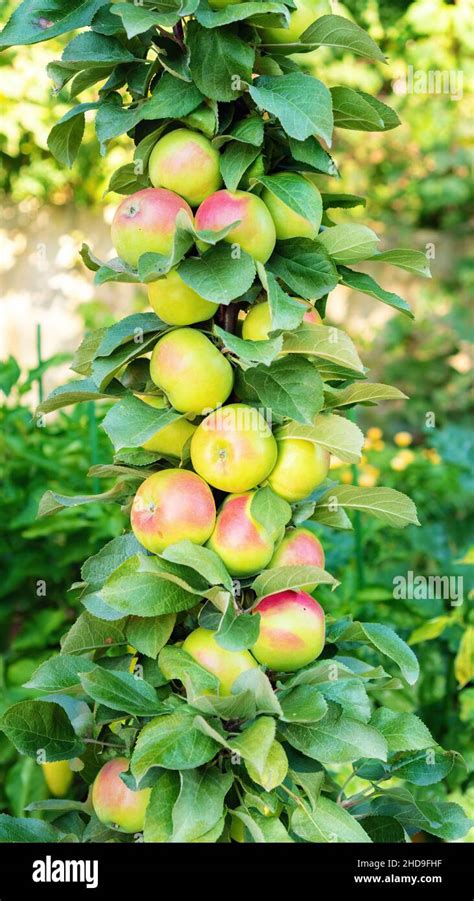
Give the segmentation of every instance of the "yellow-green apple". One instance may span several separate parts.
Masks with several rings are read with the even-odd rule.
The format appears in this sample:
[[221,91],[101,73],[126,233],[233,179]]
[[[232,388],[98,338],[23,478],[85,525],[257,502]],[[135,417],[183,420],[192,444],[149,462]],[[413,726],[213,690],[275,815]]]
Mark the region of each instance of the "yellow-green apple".
[[197,230],[201,231],[218,232],[235,222],[239,222],[226,236],[224,240],[229,243],[239,245],[241,249],[260,262],[265,263],[273,251],[276,239],[275,227],[270,212],[259,196],[243,191],[236,191],[220,190],[208,197],[199,207],[196,213],[195,222]]
[[225,401],[231,392],[233,385],[233,370],[228,360],[209,339],[201,331],[189,328],[181,328],[169,332],[157,342],[151,356],[150,373],[153,382],[164,391],[173,407],[179,412],[187,413],[204,414],[213,410]]
[[[270,305],[267,300],[263,302],[256,303],[251,306],[242,324],[242,337],[247,340],[258,341],[268,339],[271,328],[271,314]],[[315,324],[321,324],[322,320],[317,311],[309,307],[303,317],[303,321]],[[292,298],[303,303],[305,302],[299,298]]]
[[202,134],[185,128],[179,128],[168,133],[158,140],[151,153],[149,161],[149,176],[154,187],[162,187],[178,193],[192,206],[197,206],[207,197],[219,189],[222,184],[218,152],[209,139]]
[[231,696],[233,683],[242,673],[259,666],[249,651],[244,650],[240,651],[230,651],[220,646],[216,640],[214,631],[199,627],[188,635],[181,647],[198,663],[205,669],[217,677],[220,684],[220,695],[225,696]]
[[244,174],[239,184],[242,190],[248,190],[252,185],[253,180],[257,179],[265,173],[265,163],[263,154],[259,154]]
[[65,796],[73,780],[73,772],[70,767],[68,759],[54,762],[46,762],[42,764],[43,774],[49,790],[54,797],[60,798]]
[[201,422],[193,436],[191,443],[191,459],[194,469],[212,486],[228,493],[241,493],[256,487],[268,476],[274,467],[277,457],[277,446],[271,430],[261,413],[255,408],[242,404],[229,404],[213,412]]
[[326,478],[329,467],[330,457],[329,452],[320,445],[308,440],[288,438],[278,440],[278,456],[276,464],[268,478],[271,488],[280,496],[291,503],[302,500],[308,496]]
[[286,240],[299,237],[315,239],[318,234],[321,221],[323,208],[321,195],[316,186],[297,173],[285,173],[286,186],[290,192],[293,182],[296,190],[298,183],[305,185],[308,193],[312,195],[311,203],[313,216],[312,223],[302,215],[298,213],[267,188],[262,191],[262,199],[269,210],[275,226],[277,240]]
[[185,326],[206,320],[212,317],[218,308],[218,304],[213,303],[203,298],[182,280],[176,269],[173,269],[162,278],[150,283],[148,287],[148,297],[150,305],[161,319],[168,324],[181,326]]
[[296,0],[296,9],[290,12],[290,20],[288,28],[266,28],[262,30],[262,37],[265,43],[292,43],[297,42],[303,33],[318,17],[331,13],[331,6],[328,0]]
[[241,0],[209,0],[209,5],[214,9],[220,9],[228,5],[232,5],[243,1]]
[[[165,455],[181,459],[184,446],[194,433],[196,426],[183,417],[171,423],[155,433],[153,436],[145,441],[142,446],[145,450],[152,451]],[[160,396],[155,396],[137,395],[141,400],[149,405],[158,409],[164,409],[167,405],[165,399]]]
[[117,827],[123,832],[131,834],[141,832],[144,826],[145,814],[151,792],[150,788],[133,791],[127,787],[119,775],[129,769],[129,760],[124,757],[118,757],[107,762],[98,773],[93,784],[92,793],[92,802],[95,813],[101,823],[110,827]]
[[186,201],[171,191],[161,188],[146,188],[125,198],[116,211],[112,222],[111,231],[112,242],[119,257],[131,267],[136,267],[141,254],[152,252],[166,255],[171,251],[176,230],[176,217],[182,209],[192,222],[192,210]]
[[250,491],[240,494],[232,494],[227,497],[218,513],[214,530],[207,544],[208,547],[215,551],[224,563],[229,573],[233,576],[243,577],[250,576],[265,568],[273,554],[274,544],[272,538],[265,528],[251,514],[251,505],[255,492]]
[[215,524],[216,510],[213,495],[208,485],[195,473],[182,469],[165,469],[152,474],[139,487],[133,501],[131,512],[131,525],[136,538],[147,550],[159,554],[169,545],[182,540],[189,540],[198,545],[204,544],[212,533]]
[[[269,564],[269,568],[287,566],[315,566],[323,568],[325,560],[324,550],[317,536],[309,528],[300,527],[287,530],[283,539],[277,547]],[[317,585],[313,583],[302,587],[304,591],[311,593]]]
[[252,653],[259,662],[274,670],[292,672],[312,662],[323,650],[325,638],[325,624],[324,611],[318,602],[304,591],[286,590],[266,596],[254,607],[252,612],[261,614],[259,636],[252,648]]

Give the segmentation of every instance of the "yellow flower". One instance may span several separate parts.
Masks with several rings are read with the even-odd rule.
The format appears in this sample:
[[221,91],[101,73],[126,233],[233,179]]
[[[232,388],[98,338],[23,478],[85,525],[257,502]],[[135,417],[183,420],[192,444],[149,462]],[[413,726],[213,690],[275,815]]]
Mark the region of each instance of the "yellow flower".
[[396,471],[401,471],[411,464],[415,458],[415,456],[413,452],[409,450],[402,450],[396,455],[392,459],[390,463],[391,468]]
[[427,453],[430,461],[433,465],[439,465],[442,461],[440,456],[436,450],[434,449],[430,449]]
[[412,443],[413,437],[410,432],[402,431],[397,433],[394,437],[394,442],[400,447],[408,447]]
[[368,450],[372,449],[372,442],[370,438],[368,437],[366,437],[363,444],[363,448],[364,450]]
[[351,470],[347,470],[342,473],[340,477],[342,482],[346,484],[350,484],[353,480],[353,476]]
[[378,427],[372,427],[368,429],[367,433],[367,437],[373,441],[377,441],[381,439],[383,435],[382,430]]
[[373,445],[373,449],[378,452],[382,451],[383,450],[385,446],[385,442],[382,440],[376,440]]
[[359,478],[359,485],[363,487],[373,487],[377,482],[377,478],[380,472],[381,471],[377,468],[369,465],[365,467],[364,471],[360,473]]

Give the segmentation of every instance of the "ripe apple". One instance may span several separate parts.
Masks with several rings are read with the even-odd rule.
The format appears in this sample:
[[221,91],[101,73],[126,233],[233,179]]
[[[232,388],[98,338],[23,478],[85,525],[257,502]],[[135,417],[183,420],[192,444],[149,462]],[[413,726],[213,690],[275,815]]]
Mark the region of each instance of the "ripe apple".
[[229,404],[212,413],[201,422],[193,436],[191,443],[191,459],[194,469],[212,486],[228,493],[240,493],[256,487],[269,475],[275,464],[277,456],[277,446],[271,430],[260,412],[256,409],[243,404]]
[[250,576],[265,568],[273,554],[274,542],[266,529],[252,517],[250,508],[255,492],[250,491],[241,494],[229,495],[225,500],[217,516],[215,527],[207,546],[216,552],[224,563],[231,576],[242,577]]
[[163,322],[173,325],[184,326],[207,320],[212,317],[218,308],[218,304],[213,303],[203,298],[182,280],[176,269],[173,269],[162,278],[148,284],[148,297],[150,305]]
[[296,189],[299,183],[303,184],[313,196],[312,205],[316,221],[313,223],[295,211],[267,188],[262,191],[262,199],[268,208],[272,217],[276,231],[277,240],[287,240],[292,238],[303,237],[315,239],[318,234],[322,216],[323,208],[321,195],[316,186],[297,173],[287,173],[285,177],[289,182],[294,183]]
[[209,672],[213,674],[219,679],[220,687],[220,695],[225,696],[230,696],[233,683],[241,673],[259,666],[248,650],[238,651],[230,651],[220,646],[215,638],[215,632],[201,627],[190,633],[183,643],[182,648],[198,663]]
[[189,328],[181,328],[169,332],[157,342],[151,356],[150,373],[153,382],[164,391],[173,407],[180,412],[187,413],[204,414],[213,410],[225,401],[231,392],[233,385],[233,370],[228,360],[201,331]]
[[129,789],[121,779],[120,774],[127,771],[129,767],[129,760],[124,757],[119,757],[107,762],[98,773],[93,784],[92,793],[92,802],[94,810],[100,822],[109,827],[118,826],[120,831],[131,834],[141,832],[144,826],[145,813],[150,798],[151,788],[145,788],[135,792]]
[[73,780],[73,772],[70,767],[68,759],[54,762],[46,762],[42,764],[43,774],[47,785],[51,793],[55,797],[60,798],[66,795]]
[[318,602],[304,591],[286,590],[263,597],[251,612],[260,614],[260,628],[258,640],[252,647],[252,653],[259,662],[275,670],[292,672],[312,662],[323,650],[325,638],[325,624],[324,611]]
[[218,152],[209,139],[201,133],[184,128],[177,128],[160,138],[151,153],[149,161],[149,176],[154,187],[161,187],[178,193],[192,206],[197,206],[207,197],[219,189],[222,184]]
[[262,38],[265,43],[292,43],[297,42],[303,33],[318,17],[331,13],[331,6],[328,0],[296,0],[296,9],[290,13],[290,20],[288,28],[266,28],[262,30]]
[[[269,568],[287,566],[315,566],[323,568],[325,560],[324,550],[317,536],[309,528],[300,527],[287,530],[284,538],[277,547],[269,564]],[[303,590],[310,593],[315,589],[316,584],[304,585]]]
[[[266,340],[269,336],[269,332],[271,329],[271,311],[268,301],[256,303],[251,306],[242,324],[242,338],[253,341]],[[321,324],[322,320],[317,311],[309,307],[303,317],[303,321],[315,324]],[[305,302],[299,298],[292,298],[303,303]]]
[[208,485],[195,473],[182,469],[165,469],[152,474],[139,487],[133,502],[131,512],[131,525],[136,538],[147,550],[160,554],[168,545],[187,539],[198,545],[204,544],[210,536],[214,528],[216,513],[214,498]]
[[112,222],[111,231],[112,242],[119,257],[131,267],[136,267],[140,256],[148,251],[165,255],[170,253],[176,229],[176,218],[180,210],[184,210],[192,222],[192,210],[185,200],[169,190],[158,188],[146,188],[125,198],[116,211]]
[[243,191],[236,191],[220,190],[208,197],[198,208],[195,220],[196,228],[200,231],[218,232],[234,222],[240,221],[227,235],[224,240],[229,243],[239,245],[241,249],[260,262],[265,263],[273,251],[276,239],[275,227],[269,211],[259,196]]
[[[142,446],[144,450],[153,451],[164,455],[181,459],[184,446],[194,433],[196,426],[191,423],[184,417],[171,423],[155,433],[153,436],[145,441]],[[158,409],[162,409],[167,406],[165,399],[160,396],[155,396],[137,395],[141,400],[149,405]]]
[[329,467],[330,456],[328,451],[320,445],[308,440],[288,438],[278,440],[278,458],[275,466],[268,478],[271,488],[280,496],[291,503],[302,500],[308,496],[326,478]]

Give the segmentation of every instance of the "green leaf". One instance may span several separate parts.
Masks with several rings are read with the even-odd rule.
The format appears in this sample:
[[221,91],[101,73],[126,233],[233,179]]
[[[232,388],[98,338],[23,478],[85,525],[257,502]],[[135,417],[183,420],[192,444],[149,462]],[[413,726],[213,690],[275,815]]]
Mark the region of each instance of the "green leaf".
[[384,624],[376,623],[353,623],[343,634],[343,640],[368,642],[379,651],[394,661],[399,667],[406,681],[411,685],[417,681],[419,674],[419,667],[417,659],[410,647],[398,636],[394,630]]
[[137,175],[134,163],[129,163],[118,168],[111,177],[108,185],[107,192],[114,192],[127,195],[147,187],[147,179],[143,176]]
[[175,772],[163,771],[159,776],[152,790],[145,814],[145,820],[143,836],[145,843],[168,843],[171,839],[173,832],[172,812],[180,791],[180,781],[179,774]]
[[61,841],[62,835],[60,831],[45,821],[31,818],[13,817],[1,812],[0,817],[0,843],[48,843]]
[[226,147],[224,151],[220,156],[220,167],[223,180],[225,185],[228,190],[232,191],[236,190],[245,172],[258,155],[260,151],[258,147],[248,143],[243,143],[239,141],[231,141]]
[[393,489],[382,487],[366,488],[350,485],[340,485],[331,489],[321,498],[317,502],[316,508],[334,510],[342,507],[346,510],[359,510],[372,515],[386,524],[396,528],[403,528],[411,524],[419,525],[414,503],[405,495]]
[[120,17],[127,35],[129,39],[143,33],[157,25],[163,25],[168,23],[163,22],[163,14],[154,10],[149,10],[140,4],[116,3],[111,7],[110,12]]
[[50,150],[57,161],[70,168],[76,157],[83,138],[85,127],[85,117],[83,112],[79,111],[76,113],[74,109],[69,113],[74,113],[56,124],[51,130],[49,134],[47,143]]
[[231,787],[233,780],[233,776],[228,774],[222,774],[215,768],[202,771],[196,770],[187,770],[179,774],[181,785],[179,795],[173,808],[172,817],[173,828],[171,842],[197,842],[221,820],[224,812],[224,799]]
[[357,403],[366,404],[372,404],[386,400],[394,400],[407,399],[407,396],[397,388],[379,383],[360,383],[351,385],[343,389],[332,389],[325,395],[325,404],[326,408],[350,406]]
[[395,293],[387,291],[380,286],[372,277],[365,273],[352,271],[344,266],[340,266],[339,270],[341,277],[341,284],[380,300],[390,306],[404,313],[413,319],[414,317],[408,304],[405,300]]
[[392,763],[391,772],[396,776],[413,784],[425,786],[434,784],[446,778],[452,770],[455,760],[455,752],[434,751],[430,749],[416,752],[405,756]]
[[382,816],[366,816],[363,821],[364,825],[364,829],[374,843],[398,843],[405,842],[405,833],[401,825],[394,818]]
[[294,722],[299,723],[313,723],[322,719],[327,713],[328,708],[325,700],[318,687],[311,685],[300,685],[291,689],[279,692],[278,696],[283,712],[282,720],[290,723]]
[[195,714],[188,708],[181,707],[173,713],[155,718],[144,727],[139,734],[131,761],[131,772],[140,781],[150,768],[158,766],[174,770],[190,770],[209,762],[220,748],[215,740],[196,729],[193,723]]
[[134,716],[153,716],[162,710],[163,706],[158,699],[154,688],[142,679],[137,678],[127,672],[112,672],[97,665],[93,671],[84,673],[81,680],[85,692],[97,703],[117,711],[129,713]]
[[215,638],[218,644],[230,651],[236,651],[245,650],[252,647],[258,639],[260,620],[259,616],[246,613],[236,613],[232,599],[229,599],[226,609],[215,634]]
[[244,340],[228,332],[214,324],[213,330],[223,343],[224,347],[248,365],[262,363],[268,366],[276,357],[281,352],[283,341],[281,336],[271,339],[255,341]]
[[366,199],[359,195],[339,193],[322,193],[323,206],[325,210],[333,208],[342,209],[348,209],[360,206],[366,206]]
[[232,589],[232,580],[221,560],[215,552],[209,548],[196,545],[189,541],[184,540],[172,545],[168,546],[163,552],[161,556],[166,560],[179,564],[185,565],[193,569],[197,572],[212,586],[219,585],[224,585],[230,592]]
[[[38,43],[80,28],[89,25],[100,7],[104,5],[105,0],[57,0],[49,0],[46,6],[43,0],[25,0],[16,9],[0,35],[0,47],[8,47],[19,44],[24,45]],[[48,11],[45,16],[45,5]]]
[[352,341],[346,333],[336,328],[308,323],[303,323],[290,335],[286,335],[283,347],[284,353],[300,353],[305,356],[312,356],[316,358],[317,364],[327,364],[349,370],[357,374],[363,375],[364,368]]
[[372,840],[361,825],[349,812],[333,801],[321,795],[318,800],[316,807],[310,812],[298,806],[294,811],[291,818],[291,829],[308,842],[314,842],[368,843]]
[[275,731],[276,727],[275,720],[270,717],[260,717],[250,725],[246,727],[237,737],[228,742],[228,746],[238,753],[245,760],[246,764],[250,763],[259,774],[263,772],[275,738]]
[[47,413],[74,404],[90,400],[95,400],[106,399],[110,397],[117,397],[124,393],[125,389],[114,378],[107,386],[107,392],[99,390],[95,382],[91,379],[80,379],[58,387],[54,389],[42,403],[40,403],[36,410],[36,415]]
[[316,187],[305,178],[294,173],[282,172],[275,175],[258,177],[258,181],[283,203],[300,216],[310,223],[317,232],[321,223],[322,211],[322,198]]
[[463,810],[458,804],[439,802],[433,802],[415,799],[408,790],[401,788],[387,792],[372,801],[371,806],[371,812],[384,816],[394,817],[405,828],[412,832],[425,831],[449,842],[463,837],[472,825],[473,821],[467,818]]
[[292,422],[287,423],[278,429],[275,434],[278,441],[287,438],[295,438],[313,442],[325,448],[345,462],[359,462],[364,438],[359,428],[349,420],[334,414],[322,414],[315,417],[312,424],[308,425]]
[[166,646],[161,650],[158,661],[160,670],[168,681],[179,679],[186,688],[191,687],[196,695],[212,693],[217,695],[219,691],[219,680],[211,673],[202,667],[184,650],[175,646]]
[[119,536],[113,539],[103,546],[98,553],[92,556],[85,561],[81,570],[81,576],[84,581],[96,587],[102,585],[105,581],[118,567],[122,563],[142,550],[141,546],[132,532]]
[[54,514],[63,509],[93,503],[113,503],[121,501],[130,496],[131,491],[126,481],[118,482],[110,489],[100,494],[72,496],[61,495],[51,491],[45,492],[40,501],[37,514],[38,518]]
[[252,498],[250,511],[252,517],[258,521],[272,537],[276,537],[288,522],[291,518],[291,507],[285,500],[281,498],[268,485],[256,490]]
[[184,282],[201,296],[210,301],[221,304],[227,304],[247,291],[253,283],[255,276],[255,265],[251,257],[242,250],[238,257],[234,256],[232,245],[224,243],[210,249],[200,258],[188,258],[179,265],[178,272]]
[[271,328],[269,333],[270,337],[275,333],[282,331],[295,329],[300,325],[308,308],[299,301],[291,297],[283,291],[273,274],[270,272],[266,272],[264,278],[271,315]]
[[142,118],[148,120],[155,120],[180,117],[189,114],[199,106],[204,100],[203,95],[196,84],[184,82],[165,71],[160,79],[151,96],[142,107]]
[[279,2],[272,2],[272,0],[250,0],[250,2],[241,2],[235,5],[230,3],[219,9],[211,9],[206,2],[201,2],[197,10],[196,15],[197,21],[206,28],[213,28],[250,18],[258,24],[260,16],[266,16],[271,13],[278,14],[282,17],[283,21],[288,20],[288,14],[287,7]]
[[132,108],[124,107],[122,98],[120,94],[113,92],[103,99],[98,110],[95,123],[96,133],[101,146],[101,155],[105,154],[105,146],[108,141],[125,133],[131,131],[142,118],[142,107]]
[[178,612],[196,605],[196,596],[192,591],[199,593],[199,588],[195,589],[187,582],[187,569],[180,577],[181,569],[154,556],[145,556],[138,554],[120,565],[108,579],[99,594],[107,604],[126,615],[134,615],[148,617]]
[[409,272],[414,272],[425,277],[431,277],[429,264],[425,253],[410,249],[394,249],[375,254],[372,258],[371,262],[384,262],[396,266]]
[[311,361],[288,353],[287,356],[268,365],[260,365],[249,369],[240,376],[241,383],[255,391],[262,405],[270,409],[279,416],[291,418],[301,423],[311,423],[323,405],[323,383],[320,375]]
[[22,701],[9,708],[0,719],[0,728],[20,753],[37,760],[38,751],[43,753],[43,760],[50,762],[69,759],[78,756],[85,748],[76,735],[65,711],[59,704],[43,701]]
[[318,683],[318,688],[326,699],[336,703],[349,715],[353,718],[365,723],[369,722],[371,715],[371,706],[368,696],[361,679],[342,677],[336,680]]
[[116,452],[124,448],[139,447],[146,441],[169,424],[183,417],[172,408],[155,408],[136,397],[130,395],[123,398],[110,409],[102,422],[102,426],[113,444]]
[[312,136],[303,141],[296,140],[290,137],[289,140],[289,147],[293,158],[300,163],[303,163],[307,171],[312,171],[321,172],[333,176],[338,176],[338,171],[335,162],[315,137]]
[[369,94],[342,86],[337,86],[330,89],[331,91],[335,126],[348,129],[366,131],[384,131],[397,127],[400,123],[398,116],[393,110]]
[[117,38],[96,33],[92,31],[85,31],[72,39],[65,48],[62,55],[62,61],[70,63],[75,63],[78,69],[84,68],[89,64],[115,64],[136,62],[135,56],[127,50]]
[[165,615],[153,617],[147,617],[133,616],[128,619],[125,631],[127,639],[132,646],[136,648],[139,652],[155,660],[159,652],[165,645],[171,636],[176,620],[175,614],[165,614]]
[[452,617],[445,615],[426,621],[420,626],[414,629],[410,635],[408,642],[409,645],[413,645],[417,643],[436,638],[443,634],[447,627],[452,624]]
[[61,642],[61,655],[83,654],[101,648],[109,648],[116,645],[125,644],[125,637],[121,628],[122,620],[118,623],[104,622],[85,611],[78,618]]
[[283,281],[288,288],[297,296],[314,301],[326,295],[335,288],[338,282],[338,272],[324,247],[308,239],[298,238],[281,242],[277,242],[275,250],[267,264],[267,268]]
[[310,584],[327,584],[334,588],[340,583],[335,578],[319,566],[281,566],[262,571],[256,578],[252,584],[252,588],[257,594],[258,599],[281,591],[301,589]]
[[246,770],[253,781],[262,786],[268,793],[283,783],[288,771],[288,760],[283,747],[278,741],[273,741],[263,766],[257,766],[250,761],[245,761]]
[[262,713],[266,713],[274,715],[281,716],[281,707],[270,682],[267,676],[260,669],[254,668],[241,674],[232,685],[232,693],[238,695],[238,693],[247,690],[251,692],[255,700],[257,710]]
[[327,228],[316,240],[317,244],[322,245],[333,260],[338,263],[352,263],[372,257],[376,251],[379,238],[368,226],[347,223]]
[[327,46],[332,48],[348,50],[357,55],[384,62],[386,61],[384,54],[366,32],[355,23],[344,17],[333,15],[325,15],[320,17],[304,31],[300,39],[301,43],[312,47]]
[[54,692],[75,687],[80,685],[79,673],[83,673],[94,669],[95,665],[89,658],[77,656],[59,655],[43,662],[34,672],[30,679],[25,683],[25,687],[50,692]]
[[299,71],[280,76],[262,76],[254,80],[248,91],[258,107],[276,116],[287,134],[301,142],[311,136],[319,136],[331,147],[332,140],[333,120],[330,90],[320,81]]
[[388,743],[389,751],[394,752],[413,750],[420,750],[432,747],[435,743],[428,729],[420,719],[415,714],[407,713],[398,713],[382,706],[376,710],[370,722],[384,735]]
[[373,727],[359,722],[343,714],[335,713],[336,708],[330,708],[326,716],[315,725],[307,724],[287,724],[280,722],[279,729],[290,744],[307,756],[322,763],[333,764],[353,761],[362,756],[372,757],[382,760],[387,760],[387,743],[383,735]]
[[211,29],[203,28],[197,21],[191,21],[187,27],[186,43],[191,55],[190,60],[190,67],[193,80],[203,95],[217,101],[235,101],[242,89],[240,82],[248,83],[252,82],[252,71],[255,55],[253,47],[234,34],[233,30],[225,28]]

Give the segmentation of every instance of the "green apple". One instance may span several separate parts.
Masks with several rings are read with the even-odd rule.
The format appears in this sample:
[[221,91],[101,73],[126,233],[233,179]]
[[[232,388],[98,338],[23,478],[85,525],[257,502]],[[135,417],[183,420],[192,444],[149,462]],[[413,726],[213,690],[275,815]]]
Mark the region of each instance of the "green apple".
[[204,628],[198,628],[188,635],[181,647],[198,663],[205,669],[217,677],[220,684],[220,695],[225,696],[231,696],[233,683],[242,673],[259,666],[249,651],[229,651],[219,645],[215,638],[215,632]]
[[131,510],[131,527],[138,541],[148,550],[158,555],[168,546],[182,540],[188,540],[199,545],[204,544],[211,535],[215,525],[216,511],[213,495],[208,485],[196,474],[187,470],[178,468],[161,470],[148,477],[139,487],[134,498]]
[[262,29],[262,40],[266,43],[281,43],[285,44],[298,42],[304,31],[318,18],[323,15],[330,14],[332,12],[329,0],[296,0],[296,9],[290,13],[290,20],[288,28],[268,28]]
[[220,171],[219,153],[208,138],[201,133],[184,128],[178,128],[166,134],[158,140],[151,153],[149,161],[149,176],[154,187],[161,187],[175,192],[185,199],[191,206],[197,206],[207,197],[219,189],[222,184],[222,179]]
[[252,653],[259,662],[276,671],[292,672],[306,666],[319,656],[324,648],[325,636],[325,622],[324,611],[318,602],[304,591],[285,590],[262,598],[251,612],[260,614],[260,629],[257,641],[252,648]]
[[[271,328],[271,312],[270,305],[268,301],[252,304],[243,322],[242,327],[242,337],[247,340],[258,341],[268,339]],[[322,320],[317,311],[309,307],[303,317],[303,321],[315,324],[321,324]],[[292,298],[304,304],[305,302],[299,298]]]
[[161,188],[146,188],[125,198],[116,210],[111,227],[111,238],[118,256],[129,266],[136,267],[141,254],[151,252],[167,255],[172,250],[176,229],[176,220],[178,213],[182,210],[187,214],[192,222],[192,210],[184,199],[171,191]]
[[[153,436],[145,441],[142,446],[145,450],[152,451],[181,460],[185,444],[189,441],[197,427],[183,417],[171,423],[155,433]],[[137,395],[141,400],[149,405],[158,409],[164,409],[167,405],[165,399],[160,396],[155,396]]]
[[133,791],[127,787],[120,777],[121,773],[129,770],[129,760],[123,757],[117,757],[105,764],[97,775],[92,787],[92,804],[96,815],[100,822],[109,827],[117,827],[123,832],[131,834],[143,831],[145,815],[151,792],[151,788],[145,788],[138,791]]
[[225,402],[233,387],[233,370],[228,360],[209,339],[199,330],[188,328],[181,328],[169,332],[157,342],[151,356],[150,373],[153,382],[164,391],[173,407],[179,412],[201,414],[207,413]]
[[163,322],[173,325],[184,326],[207,320],[213,316],[218,308],[218,304],[213,303],[203,298],[182,280],[176,269],[173,269],[162,278],[150,283],[148,287],[148,297],[150,305]]
[[329,452],[320,445],[308,440],[288,438],[278,440],[278,456],[276,464],[268,478],[271,488],[280,496],[291,503],[305,499],[326,478],[329,467],[330,457]]
[[264,527],[251,514],[251,505],[255,492],[250,491],[240,494],[232,494],[227,497],[218,513],[214,530],[207,544],[208,547],[215,551],[224,563],[230,575],[238,577],[247,577],[255,574],[266,567],[273,553],[274,543],[271,537]]
[[237,245],[256,260],[265,263],[272,253],[275,245],[276,237],[275,227],[270,212],[260,197],[254,194],[243,191],[236,191],[220,190],[205,199],[197,210],[195,220],[196,229],[200,231],[218,232],[235,222],[239,223],[223,238],[226,242]]

